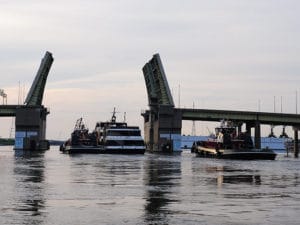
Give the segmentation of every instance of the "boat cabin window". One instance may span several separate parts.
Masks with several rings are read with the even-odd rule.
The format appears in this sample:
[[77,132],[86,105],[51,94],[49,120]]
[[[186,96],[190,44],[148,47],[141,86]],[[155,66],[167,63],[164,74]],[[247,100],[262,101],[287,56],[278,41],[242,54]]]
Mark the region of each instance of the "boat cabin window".
[[235,128],[231,127],[232,128],[224,128],[220,127],[215,129],[216,133],[217,136],[219,133],[226,134],[231,134],[235,132]]
[[123,130],[125,131],[121,130],[123,131],[118,130],[114,131],[115,130],[110,130],[107,132],[107,136],[141,136],[141,134],[139,130]]
[[144,145],[144,141],[142,140],[132,140],[134,141],[130,140],[110,140],[106,142],[106,145],[109,146],[124,146],[122,145],[127,146],[142,146]]

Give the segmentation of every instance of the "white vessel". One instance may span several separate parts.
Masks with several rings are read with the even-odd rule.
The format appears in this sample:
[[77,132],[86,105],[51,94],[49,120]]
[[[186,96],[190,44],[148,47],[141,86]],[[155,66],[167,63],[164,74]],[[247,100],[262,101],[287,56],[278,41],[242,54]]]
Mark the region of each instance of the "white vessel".
[[97,122],[94,130],[90,133],[84,124],[81,118],[77,121],[74,130],[71,135],[71,138],[66,141],[61,147],[60,150],[67,153],[79,153],[118,154],[144,154],[145,150],[145,147],[141,132],[138,126],[128,126],[126,122],[116,122],[115,109],[114,110],[111,120],[106,122]]
[[128,126],[126,122],[116,122],[115,109],[114,109],[111,121],[107,122],[98,122],[95,128],[95,132],[99,134],[99,145],[103,146],[105,152],[109,153],[142,154],[145,152],[145,148],[144,141],[141,135],[141,132],[138,126]]

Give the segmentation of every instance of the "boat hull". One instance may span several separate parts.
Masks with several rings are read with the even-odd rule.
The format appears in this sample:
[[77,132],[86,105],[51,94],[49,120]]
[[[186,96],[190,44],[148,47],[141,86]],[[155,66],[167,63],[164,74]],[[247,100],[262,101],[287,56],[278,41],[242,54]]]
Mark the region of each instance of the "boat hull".
[[62,153],[77,154],[120,154],[143,154],[145,153],[145,149],[143,148],[136,149],[130,148],[132,149],[117,148],[111,149],[107,148],[104,146],[67,146],[63,148],[61,148]]
[[221,149],[217,151],[218,150],[203,147],[199,146],[196,150],[197,155],[203,157],[210,157],[224,159],[245,160],[275,160],[277,154],[272,151],[268,150],[248,149],[243,150]]

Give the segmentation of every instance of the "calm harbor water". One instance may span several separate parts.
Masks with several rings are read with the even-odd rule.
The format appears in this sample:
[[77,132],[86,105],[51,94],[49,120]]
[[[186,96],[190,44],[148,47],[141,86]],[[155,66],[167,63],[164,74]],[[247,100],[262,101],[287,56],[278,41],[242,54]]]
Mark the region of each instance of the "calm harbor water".
[[250,224],[295,225],[300,223],[300,160],[291,157],[287,158],[282,154],[274,161],[236,161],[199,158],[188,152],[173,156],[153,154],[137,155],[79,155],[73,156],[60,153],[57,146],[43,153],[14,152],[11,147],[0,147],[0,224],[115,224],[211,224],[215,225],[224,224]]

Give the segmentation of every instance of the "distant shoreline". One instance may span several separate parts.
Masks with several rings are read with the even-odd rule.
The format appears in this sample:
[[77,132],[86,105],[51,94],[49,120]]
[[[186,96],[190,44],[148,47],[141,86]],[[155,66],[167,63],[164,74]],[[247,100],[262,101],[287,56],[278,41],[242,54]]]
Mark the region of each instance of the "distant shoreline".
[[[15,143],[15,139],[13,138],[0,138],[0,146],[13,146]],[[56,140],[49,140],[51,147],[52,145],[56,146],[54,145],[58,146],[64,143],[64,141]]]
[[0,146],[14,145],[15,141],[14,138],[0,138]]

